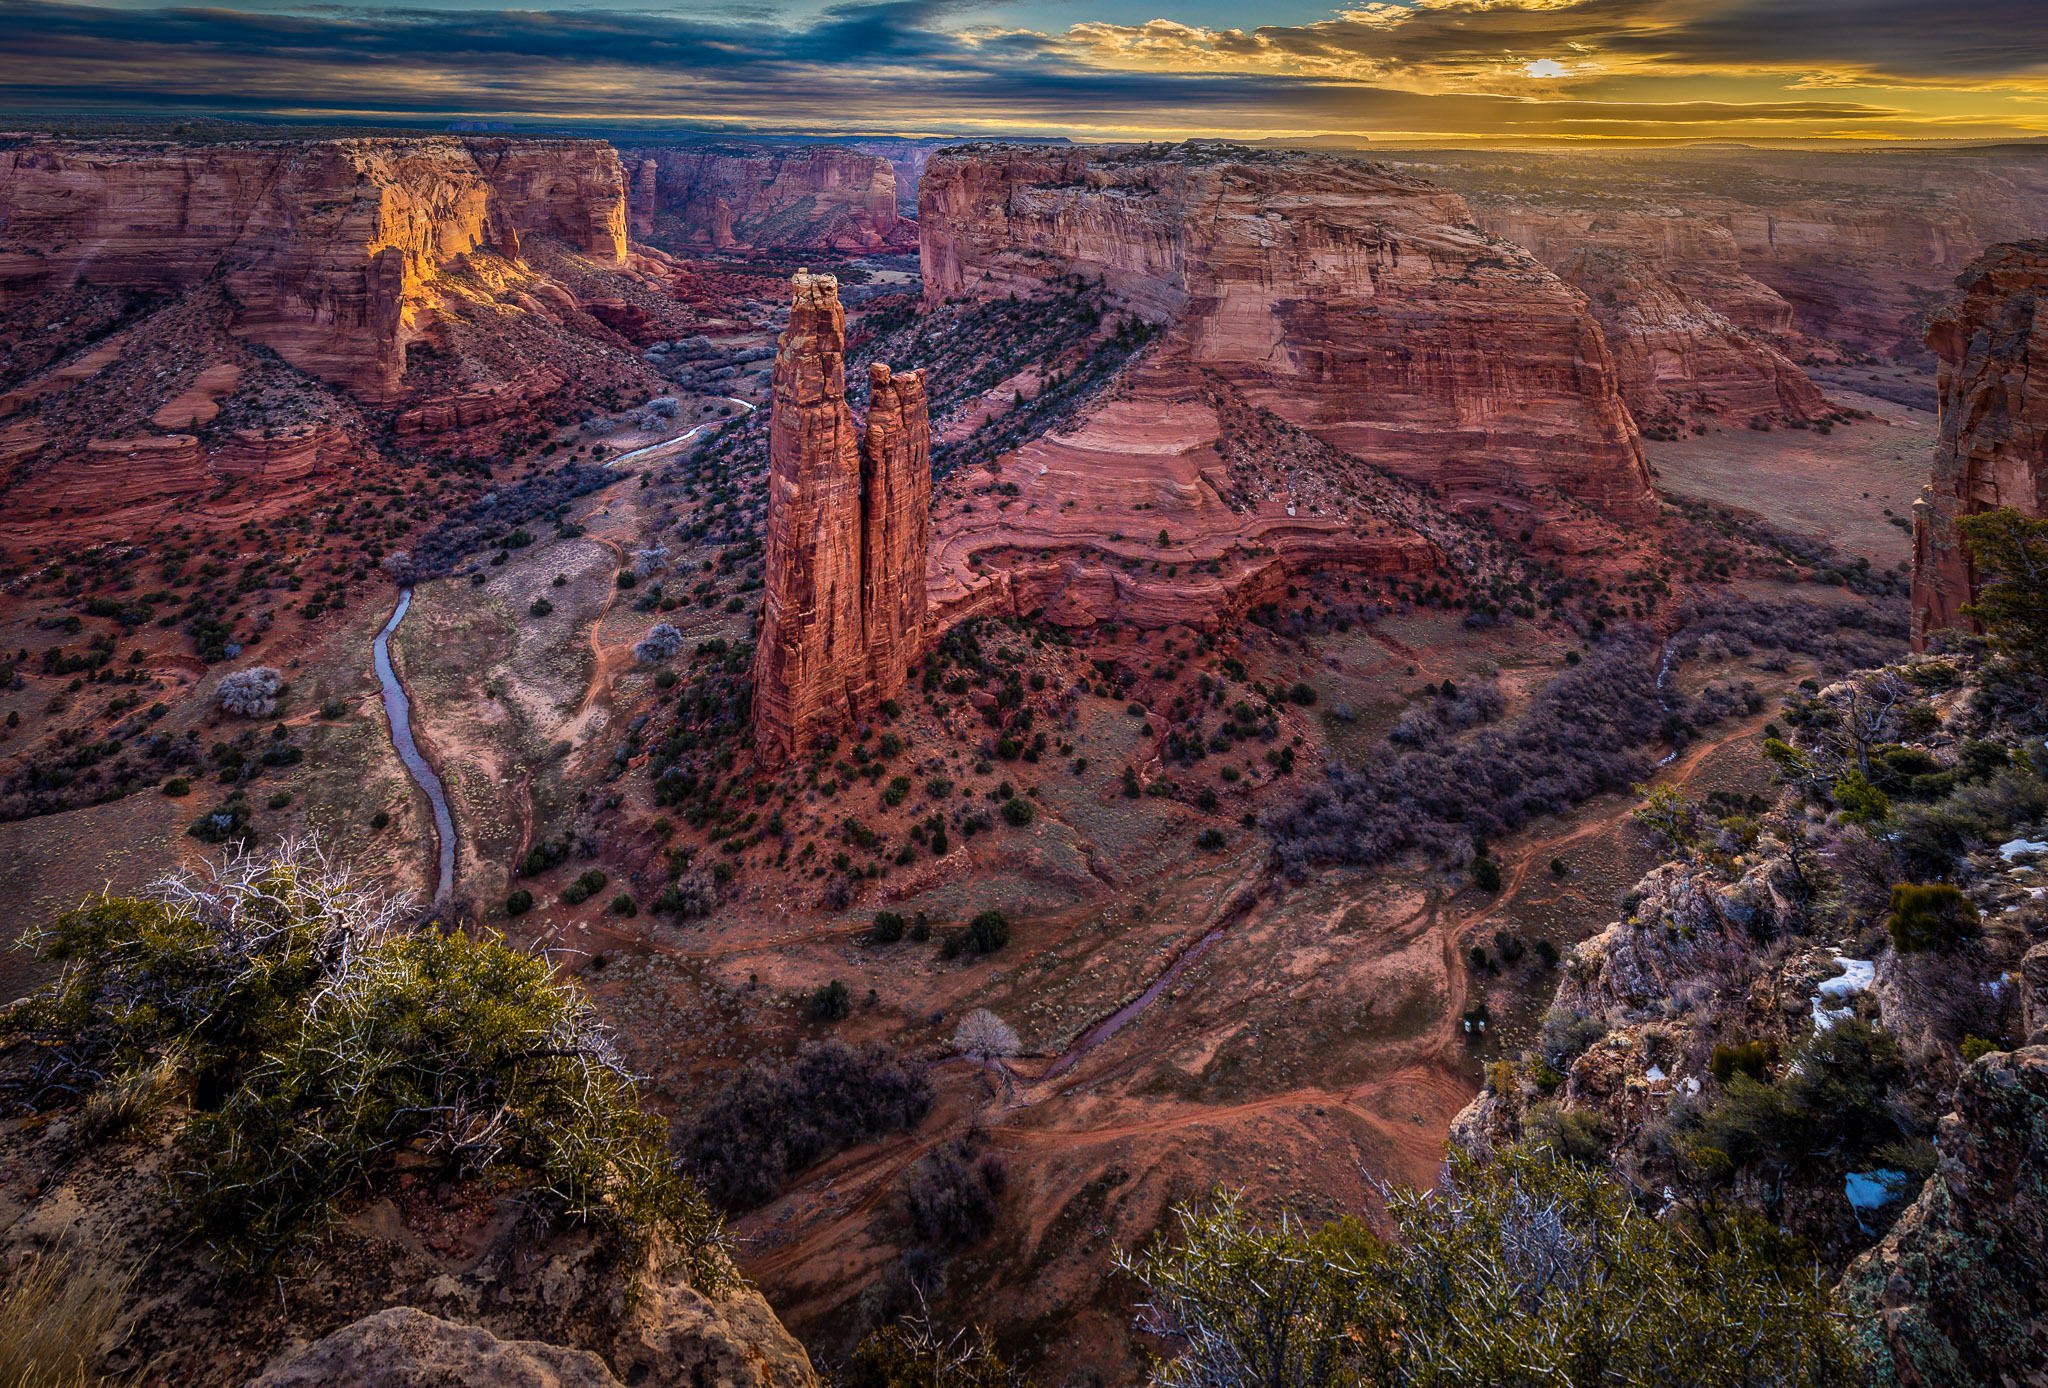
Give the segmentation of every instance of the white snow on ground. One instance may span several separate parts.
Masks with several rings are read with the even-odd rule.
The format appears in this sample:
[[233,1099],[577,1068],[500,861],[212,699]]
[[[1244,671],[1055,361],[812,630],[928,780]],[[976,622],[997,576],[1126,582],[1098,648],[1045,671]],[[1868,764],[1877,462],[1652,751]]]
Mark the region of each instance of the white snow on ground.
[[[1848,997],[1872,987],[1875,975],[1875,962],[1847,958],[1835,951],[1835,959],[1846,971],[1842,974],[1822,981],[1812,999],[1815,1030],[1825,1030],[1839,1020],[1852,1015],[1853,1009],[1846,1005]],[[1827,1005],[1831,999],[1839,1005],[1831,1008]]]
[[1660,1082],[1668,1078],[1661,1067],[1653,1063],[1646,1073],[1645,1078],[1653,1083]]
[[2001,845],[1999,850],[2003,860],[2010,861],[2025,853],[2048,853],[2048,842],[2031,841],[2023,838],[2016,838]]

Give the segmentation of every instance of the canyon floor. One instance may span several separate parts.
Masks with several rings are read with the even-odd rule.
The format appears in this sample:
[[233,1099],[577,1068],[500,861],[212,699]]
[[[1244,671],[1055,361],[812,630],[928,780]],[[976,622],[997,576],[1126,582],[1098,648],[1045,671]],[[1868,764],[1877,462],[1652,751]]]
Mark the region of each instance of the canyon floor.
[[[1565,946],[1599,929],[1651,858],[1627,820],[1634,796],[1605,795],[1493,846],[1505,883],[1494,895],[1426,866],[1327,871],[1291,885],[1272,876],[1261,832],[1245,824],[1336,757],[1358,761],[1431,684],[1498,680],[1512,716],[1584,646],[1563,626],[1474,629],[1432,607],[1293,637],[1247,624],[1211,645],[1190,629],[1094,635],[1072,648],[1011,632],[1017,665],[1065,688],[1099,659],[1180,670],[1241,661],[1239,683],[1314,684],[1318,701],[1278,715],[1291,767],[1252,761],[1225,780],[1220,755],[1193,773],[1223,808],[1122,792],[1123,766],[1157,770],[1157,743],[1123,699],[1081,695],[1050,730],[1058,743],[1036,762],[987,760],[971,710],[916,698],[888,725],[916,782],[904,804],[885,804],[874,782],[807,790],[787,804],[792,833],[824,843],[849,816],[899,837],[936,803],[963,795],[992,811],[1007,784],[1037,811],[875,876],[845,909],[828,909],[809,867],[751,857],[714,913],[685,923],[645,910],[668,879],[675,829],[653,800],[636,722],[673,695],[632,649],[657,619],[677,625],[689,651],[747,637],[749,587],[726,542],[678,549],[664,559],[671,597],[700,574],[705,596],[651,608],[618,575],[673,518],[674,492],[648,484],[684,441],[627,458],[616,482],[577,501],[565,529],[465,575],[423,583],[393,645],[422,744],[448,786],[459,830],[457,897],[484,923],[554,955],[590,988],[663,1110],[685,1116],[740,1065],[830,1035],[932,1057],[939,1102],[917,1131],[840,1154],[732,1225],[743,1267],[813,1350],[834,1361],[897,1302],[906,1280],[902,1179],[919,1156],[966,1133],[1007,1160],[1009,1180],[994,1234],[941,1260],[930,1280],[938,1320],[988,1325],[1010,1356],[1043,1379],[1132,1377],[1142,1348],[1112,1257],[1158,1229],[1168,1206],[1226,1188],[1316,1220],[1370,1207],[1376,1182],[1432,1182],[1449,1120],[1477,1089],[1483,1063],[1526,1042],[1555,983],[1533,945]],[[337,851],[406,888],[431,891],[432,819],[393,754],[370,666],[370,645],[394,594],[303,629],[279,652],[294,690],[277,717],[305,756],[251,784],[287,802],[256,811],[263,836],[317,830]],[[1874,417],[1831,433],[1729,429],[1649,448],[1668,495],[1745,513],[1889,568],[1910,558],[1906,516],[1932,439],[1932,416],[1870,396],[1838,397]],[[184,829],[226,792],[200,779],[187,799],[150,794],[0,825],[0,927],[16,931],[105,886],[121,892],[212,851]],[[1743,797],[1762,789],[1761,712],[1721,724],[1677,753],[1659,777]],[[1010,916],[1010,943],[992,956],[946,958],[932,941],[866,944],[874,913],[885,908],[953,927],[990,908]],[[145,662],[175,725],[214,730],[206,668],[152,647]],[[980,1006],[1007,1020],[1024,1044],[1006,1074],[945,1058],[959,1016]],[[585,902],[562,898],[582,858],[521,878],[515,869],[534,848],[585,832],[602,837],[609,884]],[[1728,677],[1755,681],[1764,709],[1815,668],[1799,658],[1777,671],[1732,659],[1680,665],[1676,695]],[[40,650],[50,609],[18,601],[0,619],[0,645]],[[1467,954],[1501,931],[1530,947],[1517,963],[1475,972]],[[836,979],[853,1001],[844,1021],[809,1021],[804,999]],[[1758,598],[1849,599],[1838,590],[1745,580],[1729,590]],[[0,711],[41,717],[46,688],[0,694]],[[0,960],[8,997],[35,980],[17,953]],[[537,904],[514,919],[503,903],[524,884]],[[1340,598],[1333,575],[1304,585],[1327,606]]]

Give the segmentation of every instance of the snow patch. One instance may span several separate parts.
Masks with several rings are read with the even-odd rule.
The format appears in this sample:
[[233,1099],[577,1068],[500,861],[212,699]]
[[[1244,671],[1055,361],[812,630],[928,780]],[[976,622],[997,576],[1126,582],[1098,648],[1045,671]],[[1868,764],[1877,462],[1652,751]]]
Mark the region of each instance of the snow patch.
[[2048,853],[2048,842],[2032,841],[2022,838],[2016,838],[2001,845],[1999,851],[2004,860],[2011,861],[2022,854],[2031,853]]
[[1875,962],[1845,958],[1839,950],[1833,952],[1836,962],[1843,966],[1844,973],[1820,982],[1811,1000],[1816,1031],[1826,1030],[1836,1022],[1854,1014],[1847,1001],[1853,994],[1869,989],[1875,981]]

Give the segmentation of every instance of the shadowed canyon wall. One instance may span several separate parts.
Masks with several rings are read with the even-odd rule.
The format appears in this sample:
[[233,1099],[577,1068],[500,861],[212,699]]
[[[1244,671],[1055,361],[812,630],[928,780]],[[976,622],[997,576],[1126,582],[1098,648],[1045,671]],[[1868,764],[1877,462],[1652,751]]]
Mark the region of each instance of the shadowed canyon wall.
[[1641,447],[1602,334],[1584,299],[1529,254],[1474,227],[1462,198],[1432,184],[1343,158],[1223,147],[1057,149],[977,144],[944,151],[929,161],[920,190],[920,233],[927,300],[1033,291],[1060,275],[1100,276],[1117,298],[1172,326],[1145,370],[1172,375],[1192,392],[1211,379],[1353,455],[1451,493],[1548,486],[1620,518],[1646,519],[1656,511]]
[[1993,246],[1958,278],[1963,302],[1933,319],[1926,344],[1938,354],[1941,411],[1930,482],[1914,505],[1913,641],[1922,650],[1929,633],[1971,625],[1959,610],[1974,598],[1974,576],[1955,523],[1960,516],[2010,506],[2033,518],[2048,515],[2048,239]]
[[707,144],[670,147],[628,147],[623,154],[632,174],[632,234],[672,249],[812,249],[857,252],[910,249],[916,231],[899,213],[897,176],[889,158],[832,145]]
[[834,276],[801,272],[794,277],[790,323],[779,340],[773,387],[764,603],[754,670],[753,714],[756,743],[771,760],[793,756],[821,733],[865,717],[901,690],[924,635],[931,474],[926,395],[922,373],[873,368],[866,440],[858,439],[845,388],[846,324]]
[[554,236],[585,255],[615,263],[626,260],[625,179],[616,154],[603,142],[423,138],[191,146],[44,141],[0,152],[0,300],[11,301],[77,284],[161,293],[189,291],[217,275],[239,307],[238,333],[275,350],[293,365],[375,403],[399,395],[408,345],[423,331],[424,290],[454,258],[485,248],[517,260],[521,234]]

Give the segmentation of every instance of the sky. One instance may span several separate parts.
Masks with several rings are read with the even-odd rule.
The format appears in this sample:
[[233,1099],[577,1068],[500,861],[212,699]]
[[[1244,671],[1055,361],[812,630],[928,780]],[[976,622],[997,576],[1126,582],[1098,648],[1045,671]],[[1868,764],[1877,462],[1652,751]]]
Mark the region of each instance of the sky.
[[1391,142],[1603,141],[1652,139],[1989,140],[2048,137],[2048,0],[1565,0],[1376,0],[1341,10],[1284,0],[848,0],[791,4],[749,0],[628,8],[599,4],[514,11],[456,0],[384,5],[250,1],[207,6],[0,0],[0,110],[48,115],[213,116],[424,125],[465,117],[540,129],[596,125],[916,135],[1032,134],[1085,139],[1360,137]]

